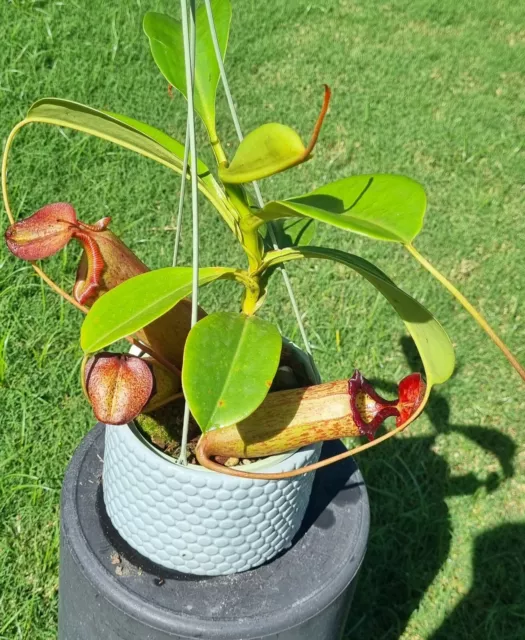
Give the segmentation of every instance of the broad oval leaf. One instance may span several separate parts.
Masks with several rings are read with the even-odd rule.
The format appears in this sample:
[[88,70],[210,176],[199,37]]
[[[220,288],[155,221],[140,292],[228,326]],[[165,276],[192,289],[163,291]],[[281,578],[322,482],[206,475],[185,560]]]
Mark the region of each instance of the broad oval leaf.
[[426,197],[423,187],[415,181],[405,176],[386,174],[370,174],[345,178],[326,185],[307,194],[281,201],[271,201],[256,215],[265,222],[283,217],[300,216],[316,219],[334,226],[376,239],[393,242],[410,243],[421,230],[426,207]]
[[377,267],[363,258],[339,250],[317,247],[298,247],[268,253],[263,268],[272,269],[278,264],[286,261],[304,258],[315,258],[332,260],[350,267],[368,280],[389,302],[404,322],[417,347],[425,369],[428,386],[445,382],[453,373],[455,360],[453,347],[449,338],[441,325],[428,310],[398,287]]
[[[182,26],[180,21],[168,15],[149,11],[144,17],[143,28],[150,42],[151,52],[158,67],[168,82],[187,97]],[[215,98],[220,73],[214,49],[205,5],[201,4],[196,13],[196,54],[195,77],[195,108],[204,122],[212,139],[216,138],[215,109]],[[220,48],[223,59],[226,51],[231,19],[231,5],[229,0],[212,0],[211,5]]]
[[307,151],[299,135],[290,127],[276,123],[268,123],[249,133],[240,144],[232,161],[227,168],[219,167],[219,177],[223,182],[237,184],[250,182],[273,175],[300,163],[306,159]]
[[[81,330],[81,346],[85,353],[93,353],[125,337],[133,334],[163,315],[189,294],[192,288],[192,267],[167,267],[138,275],[125,281],[99,298],[93,305],[84,320]],[[231,268],[211,267],[199,269],[199,284],[204,285],[218,279],[232,277],[236,270]]]
[[[155,160],[182,174],[184,151],[184,146],[179,142],[163,132],[147,124],[126,116],[100,110],[68,100],[52,98],[44,98],[32,105],[26,117],[28,121],[52,124],[77,130],[112,142]],[[204,163],[199,162],[199,174],[210,172]]]
[[[184,145],[163,132],[147,124],[123,115],[98,110],[72,101],[53,98],[45,98],[35,103],[28,112],[25,122],[39,122],[74,129],[107,140],[154,160],[182,175],[183,166]],[[212,203],[225,220],[232,230],[236,230],[235,216],[222,189],[205,164],[198,159],[198,188]]]
[[323,104],[312,134],[309,144],[306,148],[299,136],[292,128],[276,123],[266,124],[249,133],[241,142],[231,163],[227,167],[219,166],[219,177],[224,183],[237,184],[249,182],[270,176],[302,163],[311,158],[311,154],[316,144],[330,101],[331,91],[328,85],[324,85],[324,97]]
[[223,312],[217,312],[206,317],[193,327],[186,341],[182,374],[182,382],[185,396],[192,413],[203,432],[219,427],[231,425],[249,416],[263,401],[269,390],[278,367],[282,343],[282,339],[276,326],[255,316]]

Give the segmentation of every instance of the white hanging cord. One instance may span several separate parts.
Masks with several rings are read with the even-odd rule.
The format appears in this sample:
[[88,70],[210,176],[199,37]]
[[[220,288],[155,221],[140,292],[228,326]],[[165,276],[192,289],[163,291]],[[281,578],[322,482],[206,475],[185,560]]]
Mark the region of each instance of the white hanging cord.
[[[183,161],[182,176],[177,215],[172,264],[174,268],[177,264],[181,237],[182,221],[186,184],[188,173],[189,147],[189,120],[187,119]],[[195,72],[194,74],[195,64],[195,51],[196,41],[195,24],[192,19],[190,22],[190,48],[192,56],[191,64],[192,74],[192,80],[191,84],[192,90],[194,92]]]
[[[210,0],[205,0],[205,4],[214,48],[222,82],[236,132],[241,143],[244,138],[237,113],[229,86],[219,44]],[[319,377],[313,358],[311,346],[307,336],[303,321],[293,290],[288,274],[284,266],[280,265],[279,269],[282,275],[297,322],[300,333],[304,344],[305,350],[309,356],[316,374]],[[271,242],[275,250],[280,248],[278,244],[273,224],[269,223],[267,226]],[[254,181],[253,185],[258,205],[260,208],[264,208],[264,201],[258,183]]]
[[[190,39],[188,19],[188,5],[187,0],[181,0],[181,15],[184,49],[186,87],[188,110],[187,128],[189,141],[191,163],[190,167],[191,183],[192,218],[192,296],[191,327],[195,325],[198,319],[199,254],[198,190],[197,175],[197,158],[195,130],[194,87],[193,79],[195,75],[195,37],[190,44]],[[189,406],[186,400],[184,412],[183,427],[181,441],[181,450],[178,460],[180,464],[187,465],[187,456],[186,451],[188,439],[189,421],[190,415]],[[195,33],[196,23],[195,0],[190,0],[190,10],[193,30]],[[183,184],[187,178],[183,173]]]

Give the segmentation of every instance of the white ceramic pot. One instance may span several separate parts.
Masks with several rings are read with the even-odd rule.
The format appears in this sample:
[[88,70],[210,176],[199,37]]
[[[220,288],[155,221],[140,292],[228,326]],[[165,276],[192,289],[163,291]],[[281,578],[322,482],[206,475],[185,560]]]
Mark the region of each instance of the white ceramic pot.
[[[267,561],[289,546],[300,526],[309,500],[314,474],[310,473],[285,480],[273,481],[232,477],[191,465],[184,467],[152,446],[134,426],[108,426],[106,430],[103,475],[104,502],[111,521],[125,541],[145,557],[167,568],[196,575],[223,575],[245,571]],[[312,445],[292,453],[266,459],[242,467],[243,470],[278,472],[293,470],[317,461],[322,446]]]

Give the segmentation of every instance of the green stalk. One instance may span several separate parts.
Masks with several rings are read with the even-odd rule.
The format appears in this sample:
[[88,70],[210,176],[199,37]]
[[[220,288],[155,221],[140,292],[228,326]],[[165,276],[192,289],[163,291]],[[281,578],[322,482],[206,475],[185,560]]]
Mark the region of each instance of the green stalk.
[[512,366],[525,382],[525,369],[481,314],[457,288],[442,274],[434,267],[410,244],[406,244],[405,247],[413,257],[441,283],[460,303],[469,313],[502,352]]
[[264,257],[262,245],[260,237],[256,227],[252,224],[253,216],[251,210],[246,202],[244,194],[241,187],[234,185],[226,185],[226,193],[229,201],[239,215],[239,223],[241,235],[241,244],[247,256],[249,267],[249,272],[252,273],[258,270]]
[[227,158],[219,138],[215,133],[215,138],[212,140],[210,137],[210,144],[215,157],[216,161],[219,166],[225,165],[227,162]]

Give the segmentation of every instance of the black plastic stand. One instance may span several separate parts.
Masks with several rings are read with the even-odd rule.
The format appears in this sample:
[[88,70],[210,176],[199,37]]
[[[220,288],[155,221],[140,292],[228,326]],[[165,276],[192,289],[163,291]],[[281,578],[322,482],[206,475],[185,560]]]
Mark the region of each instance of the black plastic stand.
[[[98,424],[84,440],[72,459],[65,476],[62,493],[59,613],[59,640],[165,640],[169,639],[260,640],[336,640],[342,637],[344,626],[356,584],[357,574],[365,553],[369,527],[369,508],[367,495],[361,474],[351,459],[317,472],[310,504],[302,527],[291,548],[270,562],[249,572],[221,577],[204,578],[180,574],[155,565],[133,551],[117,534],[105,513],[101,477],[104,452],[104,427]],[[341,443],[328,443],[322,452],[327,457],[342,449]]]

